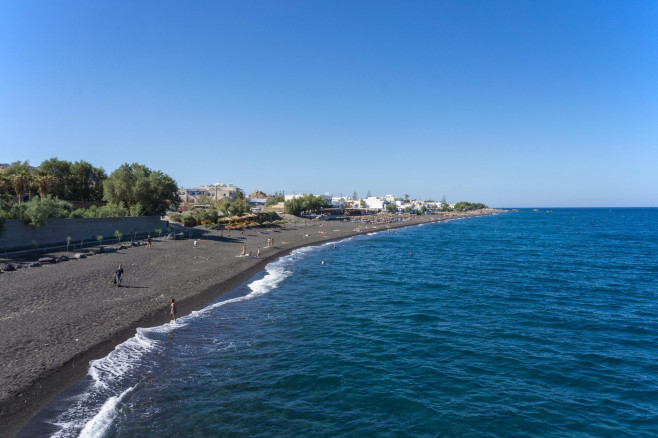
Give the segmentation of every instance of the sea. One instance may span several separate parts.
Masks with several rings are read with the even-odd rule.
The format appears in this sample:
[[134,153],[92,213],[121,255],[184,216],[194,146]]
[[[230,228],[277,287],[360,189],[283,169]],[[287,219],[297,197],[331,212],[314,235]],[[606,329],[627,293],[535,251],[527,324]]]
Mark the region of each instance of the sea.
[[529,209],[392,230],[368,227],[363,235],[300,249],[267,265],[265,270],[207,307],[159,327],[144,327],[104,358],[91,362],[88,376],[51,403],[24,430],[20,436],[91,437],[658,437],[658,208],[606,209]]

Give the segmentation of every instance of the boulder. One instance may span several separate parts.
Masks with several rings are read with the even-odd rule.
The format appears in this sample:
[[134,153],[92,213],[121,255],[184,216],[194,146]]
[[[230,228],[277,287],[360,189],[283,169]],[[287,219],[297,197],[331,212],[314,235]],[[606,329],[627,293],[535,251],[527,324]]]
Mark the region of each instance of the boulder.
[[81,259],[86,258],[86,254],[84,253],[76,253],[74,256],[75,259]]
[[9,272],[16,271],[16,267],[13,264],[9,263],[5,263],[1,268],[2,271],[5,272]]
[[70,260],[68,256],[64,255],[62,257],[61,255],[58,259],[59,262],[63,262],[68,261]]
[[32,262],[28,264],[29,269],[30,268],[34,268],[42,266],[41,265],[37,260],[36,262]]
[[39,258],[38,261],[41,264],[50,264],[57,263],[58,260],[54,258],[50,257],[41,257],[43,258]]

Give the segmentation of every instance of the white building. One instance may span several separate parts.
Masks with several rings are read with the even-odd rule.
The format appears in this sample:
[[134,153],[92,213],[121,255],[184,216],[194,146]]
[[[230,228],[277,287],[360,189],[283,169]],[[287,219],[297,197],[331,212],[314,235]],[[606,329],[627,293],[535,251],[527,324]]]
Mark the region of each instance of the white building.
[[365,199],[365,203],[368,209],[373,209],[381,211],[385,210],[385,206],[388,202],[383,198],[379,198],[370,196]]
[[181,202],[188,203],[198,203],[200,197],[204,196],[216,201],[221,200],[226,200],[231,201],[235,200],[237,193],[242,190],[231,184],[228,185],[224,184],[213,184],[209,185],[205,185],[192,188],[180,188],[178,191]]

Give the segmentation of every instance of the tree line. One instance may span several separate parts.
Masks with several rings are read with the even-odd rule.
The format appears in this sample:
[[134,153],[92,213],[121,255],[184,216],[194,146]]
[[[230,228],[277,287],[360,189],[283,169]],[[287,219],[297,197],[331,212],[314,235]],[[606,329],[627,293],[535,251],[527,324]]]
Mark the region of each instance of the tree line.
[[454,211],[460,212],[467,211],[478,210],[488,208],[485,204],[481,203],[472,203],[463,201],[455,204],[454,209]]
[[299,215],[304,212],[314,212],[329,205],[327,201],[322,197],[308,194],[303,196],[294,198],[284,202],[284,212],[288,214]]
[[169,208],[178,206],[179,202],[177,183],[168,175],[137,163],[122,165],[108,176],[104,170],[85,161],[72,162],[52,158],[43,162],[37,167],[30,166],[28,161],[13,163],[0,170],[0,220],[9,219],[21,219],[35,226],[39,226],[51,218],[76,217],[110,217],[164,215]]

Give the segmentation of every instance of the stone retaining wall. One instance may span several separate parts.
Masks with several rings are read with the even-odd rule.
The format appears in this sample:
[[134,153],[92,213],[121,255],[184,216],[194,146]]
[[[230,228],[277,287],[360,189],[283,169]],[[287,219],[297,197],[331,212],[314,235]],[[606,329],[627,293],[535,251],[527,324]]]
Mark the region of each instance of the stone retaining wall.
[[134,232],[139,235],[150,234],[157,236],[155,229],[161,229],[164,235],[169,224],[158,216],[149,216],[145,217],[107,218],[86,218],[52,219],[40,227],[34,227],[27,225],[21,220],[5,220],[0,237],[0,251],[11,251],[27,249],[31,249],[37,246],[41,248],[61,245],[66,246],[67,235],[71,237],[71,245],[79,245],[81,241],[88,242],[97,242],[97,235],[103,235],[103,243],[108,244],[116,242],[115,231],[119,230],[122,234],[122,241],[130,240]]

